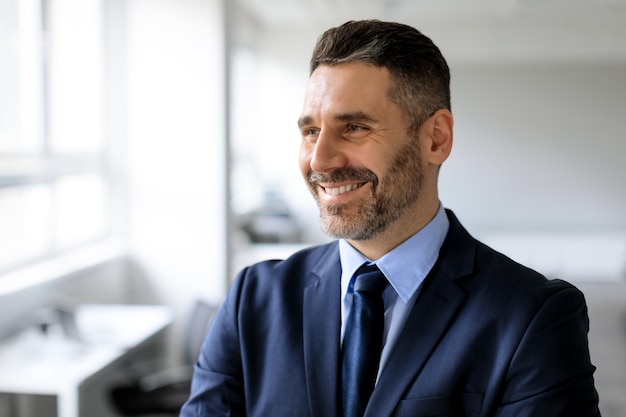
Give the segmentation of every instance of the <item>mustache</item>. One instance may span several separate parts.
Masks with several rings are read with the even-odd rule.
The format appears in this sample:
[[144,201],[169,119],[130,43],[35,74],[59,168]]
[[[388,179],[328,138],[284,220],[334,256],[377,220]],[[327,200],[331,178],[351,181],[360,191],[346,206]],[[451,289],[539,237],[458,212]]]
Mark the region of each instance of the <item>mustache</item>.
[[339,182],[346,181],[369,182],[373,183],[373,188],[376,188],[378,181],[377,175],[372,171],[366,168],[342,167],[344,168],[339,168],[333,171],[328,174],[324,173],[311,171],[307,176],[307,181],[312,185],[316,185],[322,182]]

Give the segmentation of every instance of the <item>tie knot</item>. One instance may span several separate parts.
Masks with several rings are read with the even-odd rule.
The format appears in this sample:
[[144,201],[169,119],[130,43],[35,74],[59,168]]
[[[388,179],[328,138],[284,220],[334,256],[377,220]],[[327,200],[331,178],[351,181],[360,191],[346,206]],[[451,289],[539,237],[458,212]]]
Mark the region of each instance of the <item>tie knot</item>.
[[375,264],[370,265],[365,265],[359,268],[355,274],[354,291],[375,293],[381,295],[387,284],[387,280],[385,276]]

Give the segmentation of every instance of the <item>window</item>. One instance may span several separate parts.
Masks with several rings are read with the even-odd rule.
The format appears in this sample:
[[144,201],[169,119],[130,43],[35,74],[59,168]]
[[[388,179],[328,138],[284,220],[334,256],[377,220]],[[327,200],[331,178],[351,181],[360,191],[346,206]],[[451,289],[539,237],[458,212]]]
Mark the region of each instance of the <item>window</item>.
[[105,237],[111,226],[111,190],[107,138],[104,120],[104,46],[102,0],[0,0],[0,273],[36,260],[47,258]]

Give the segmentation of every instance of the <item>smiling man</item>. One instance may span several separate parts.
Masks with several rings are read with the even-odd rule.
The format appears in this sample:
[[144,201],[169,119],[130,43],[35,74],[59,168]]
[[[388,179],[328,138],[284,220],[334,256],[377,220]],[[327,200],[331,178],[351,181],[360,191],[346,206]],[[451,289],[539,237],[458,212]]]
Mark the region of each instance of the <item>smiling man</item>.
[[195,370],[190,398],[180,416],[362,417],[455,416],[515,417],[600,416],[587,340],[589,326],[584,298],[576,288],[562,280],[550,280],[474,240],[451,211],[442,208],[437,185],[439,170],[453,148],[453,120],[450,103],[450,76],[446,61],[430,39],[407,25],[369,20],[350,22],[324,32],[315,46],[302,114],[297,123],[302,137],[299,165],[304,179],[319,206],[322,231],[338,239],[329,244],[303,250],[282,261],[265,261],[241,270],[212,325]]
[[395,104],[389,96],[394,89],[388,68],[357,62],[317,67],[311,76],[306,93],[303,114],[298,123],[302,136],[300,167],[320,207],[322,230],[331,236],[349,240],[354,247],[371,259],[377,259],[410,237],[433,218],[439,206],[437,194],[436,179],[439,167],[449,154],[452,143],[452,117],[448,109],[439,109],[417,129],[410,129],[410,121],[399,104]]

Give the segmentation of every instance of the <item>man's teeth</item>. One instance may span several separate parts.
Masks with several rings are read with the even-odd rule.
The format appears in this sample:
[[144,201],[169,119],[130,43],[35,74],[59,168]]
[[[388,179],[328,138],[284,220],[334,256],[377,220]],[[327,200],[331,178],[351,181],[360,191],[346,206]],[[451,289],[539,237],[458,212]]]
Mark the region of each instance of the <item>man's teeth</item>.
[[360,187],[363,184],[348,184],[350,185],[339,186],[341,187],[329,188],[325,188],[325,193],[333,196],[342,194],[353,190]]

